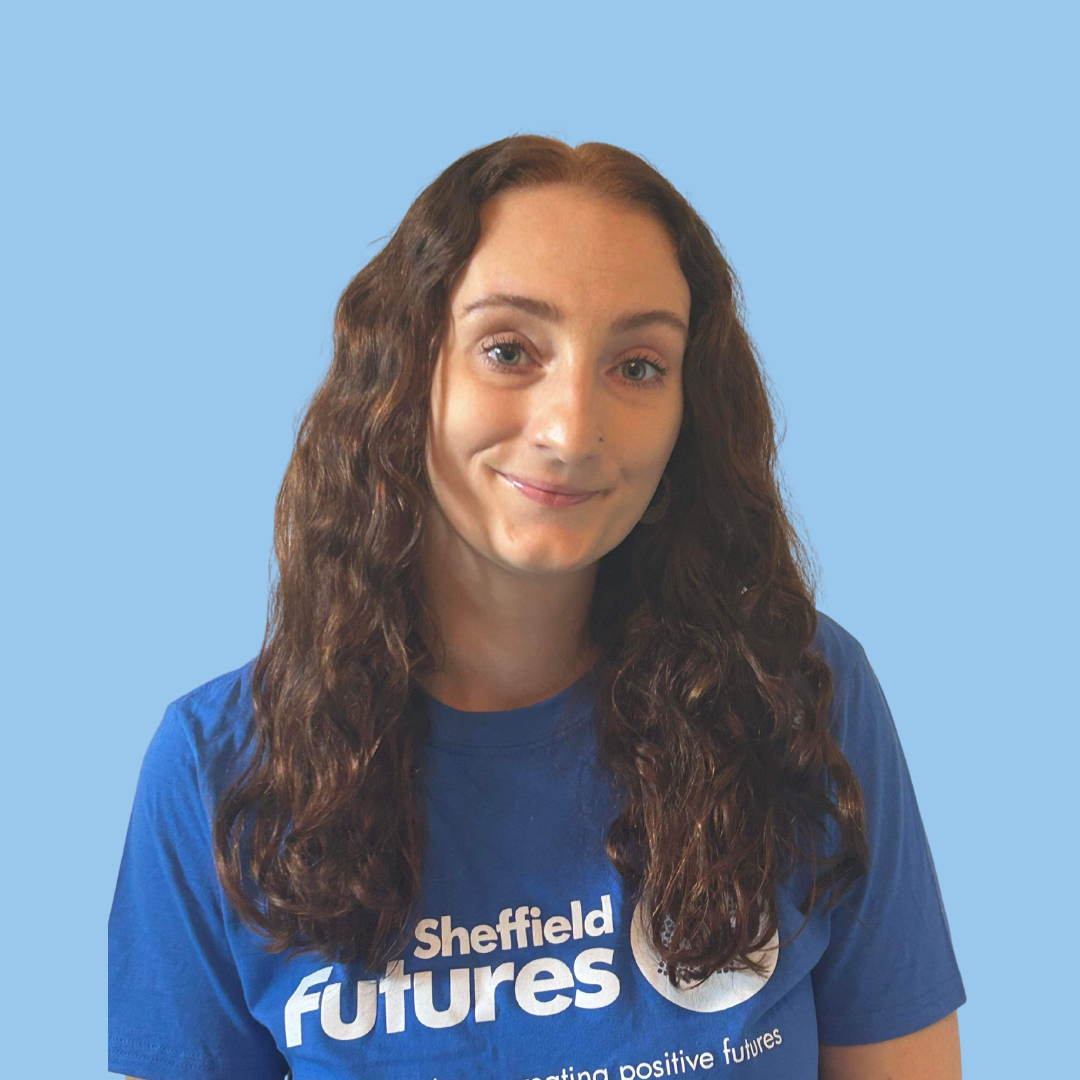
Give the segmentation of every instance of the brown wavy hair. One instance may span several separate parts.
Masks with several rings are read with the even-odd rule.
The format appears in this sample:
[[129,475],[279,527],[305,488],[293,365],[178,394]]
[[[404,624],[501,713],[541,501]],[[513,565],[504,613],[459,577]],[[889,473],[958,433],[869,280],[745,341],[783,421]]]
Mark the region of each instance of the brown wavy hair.
[[811,866],[802,913],[833,903],[866,868],[867,854],[859,783],[826,726],[833,681],[827,663],[810,649],[817,625],[809,561],[784,508],[777,477],[776,438],[768,391],[743,319],[739,286],[711,230],[675,188],[638,155],[604,143],[567,144],[525,134],[480,147],[455,161],[418,196],[383,249],[350,281],[335,310],[333,360],[300,425],[274,513],[277,572],[263,645],[252,669],[254,723],[247,767],[220,801],[214,834],[218,872],[228,899],[275,952],[297,947],[376,968],[402,951],[415,920],[425,842],[422,751],[430,727],[416,676],[432,669],[438,632],[423,602],[419,559],[426,506],[433,497],[425,473],[425,444],[432,373],[448,320],[448,296],[479,241],[482,205],[499,191],[552,183],[572,184],[651,213],[668,228],[691,293],[682,428],[666,468],[671,504],[658,524],[640,524],[600,561],[589,626],[599,651],[596,711],[600,750],[618,785],[622,808],[607,833],[607,853],[631,892],[641,899],[652,940],[672,979],[701,978],[724,967],[756,967],[754,955],[777,931],[776,887],[797,865]]

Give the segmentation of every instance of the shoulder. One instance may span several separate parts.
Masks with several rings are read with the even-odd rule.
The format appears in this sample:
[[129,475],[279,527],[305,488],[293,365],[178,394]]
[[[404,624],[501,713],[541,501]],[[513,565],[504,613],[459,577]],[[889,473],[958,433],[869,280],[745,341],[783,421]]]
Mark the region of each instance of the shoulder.
[[811,648],[828,663],[833,675],[833,691],[829,711],[829,726],[848,760],[858,771],[863,772],[869,762],[881,760],[882,756],[902,757],[895,724],[883,691],[862,645],[852,634],[830,617],[819,611],[817,629]]
[[869,669],[869,663],[863,646],[851,633],[823,612],[817,610],[817,626],[811,649],[827,662],[833,674],[834,694],[844,688],[856,675]]
[[157,801],[196,796],[210,812],[222,792],[241,770],[253,730],[254,712],[250,689],[250,678],[254,660],[241,667],[202,684],[169,704],[145,754],[139,780],[143,795]]

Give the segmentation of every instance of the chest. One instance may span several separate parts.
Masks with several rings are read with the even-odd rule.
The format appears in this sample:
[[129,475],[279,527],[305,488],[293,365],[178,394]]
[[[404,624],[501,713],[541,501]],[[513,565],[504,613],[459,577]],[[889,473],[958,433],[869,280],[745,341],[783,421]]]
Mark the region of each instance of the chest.
[[613,806],[607,781],[584,756],[571,754],[527,768],[508,768],[506,761],[437,760],[428,804],[429,836],[421,919],[403,956],[378,973],[322,962],[308,955],[287,959],[240,947],[251,1009],[273,1034],[298,1080],[351,1076],[456,1078],[505,1077],[509,1080],[629,1080],[733,1073],[738,1077],[805,1078],[817,1076],[817,1037],[811,972],[827,941],[825,927],[814,920],[793,937],[802,920],[794,895],[780,894],[780,933],[766,956],[767,974],[719,972],[698,987],[673,989],[603,848]]

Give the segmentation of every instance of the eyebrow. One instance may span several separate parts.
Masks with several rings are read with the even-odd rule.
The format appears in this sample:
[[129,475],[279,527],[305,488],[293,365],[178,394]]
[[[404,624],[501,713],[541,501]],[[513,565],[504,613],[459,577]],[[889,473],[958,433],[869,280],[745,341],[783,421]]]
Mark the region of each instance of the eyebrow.
[[[545,301],[517,294],[503,293],[486,294],[462,308],[462,315],[468,315],[478,310],[494,307],[509,307],[517,309],[549,322],[560,323],[564,317],[559,308]],[[618,332],[636,329],[653,324],[667,325],[688,335],[688,327],[681,317],[666,309],[656,309],[624,315],[614,320],[609,329]]]

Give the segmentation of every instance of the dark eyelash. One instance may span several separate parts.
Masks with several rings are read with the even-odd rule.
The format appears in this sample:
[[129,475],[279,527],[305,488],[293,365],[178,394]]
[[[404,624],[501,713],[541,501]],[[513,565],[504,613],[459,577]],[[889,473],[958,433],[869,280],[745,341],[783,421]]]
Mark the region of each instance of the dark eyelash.
[[503,336],[496,336],[488,342],[482,345],[482,350],[486,353],[497,347],[516,346],[524,352],[528,352],[522,342],[513,337]]

